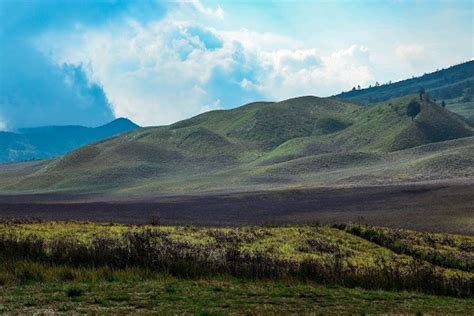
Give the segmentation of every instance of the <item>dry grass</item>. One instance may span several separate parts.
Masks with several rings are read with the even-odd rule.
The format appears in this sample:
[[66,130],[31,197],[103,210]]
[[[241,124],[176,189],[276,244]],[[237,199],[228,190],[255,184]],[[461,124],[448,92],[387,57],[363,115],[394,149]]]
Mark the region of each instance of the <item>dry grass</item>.
[[[424,256],[418,256],[416,252],[405,251],[397,253],[384,247],[393,248],[381,241],[385,235],[376,233],[378,239],[367,241],[339,229],[322,226],[254,227],[235,228],[161,227],[151,226],[147,227],[69,223],[42,223],[38,224],[4,224],[0,230],[0,255],[4,260],[12,262],[23,260],[37,262],[49,265],[61,265],[79,268],[107,267],[113,269],[138,268],[168,273],[178,277],[191,277],[225,275],[254,279],[280,279],[291,278],[316,281],[323,283],[370,289],[399,290],[411,290],[441,295],[472,296],[474,276],[469,265],[462,265],[457,261],[436,261],[427,250]],[[429,239],[434,252],[438,246],[445,247],[446,240],[450,241],[450,255],[456,254],[459,258],[471,253],[472,238],[459,236],[439,235],[445,238]],[[405,232],[401,241],[408,236],[418,236],[417,233]],[[354,233],[355,229],[348,231]]]

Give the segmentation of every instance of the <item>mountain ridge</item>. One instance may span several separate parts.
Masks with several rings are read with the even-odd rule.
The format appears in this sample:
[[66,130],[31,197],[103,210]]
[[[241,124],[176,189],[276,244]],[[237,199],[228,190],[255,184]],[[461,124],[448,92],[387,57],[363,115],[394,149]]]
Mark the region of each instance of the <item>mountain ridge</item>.
[[123,118],[118,118],[108,123],[97,127],[88,127],[77,125],[57,125],[27,128],[21,128],[16,132],[0,132],[0,163],[52,158],[63,154],[84,145],[128,131],[138,128],[139,126],[127,119]]
[[[432,94],[434,98],[441,99],[445,98],[450,99],[455,95],[461,95],[463,87],[473,86],[474,74],[474,61],[468,61],[450,67],[425,74],[421,76],[402,80],[396,82],[383,84],[360,89],[353,89],[333,96],[336,97],[370,104],[387,100],[395,97],[399,97],[405,95],[417,93],[420,88],[424,88],[428,92]],[[453,89],[452,85],[461,83],[457,90]],[[442,91],[443,88],[450,88],[453,90],[449,90]]]
[[460,114],[474,122],[474,95],[474,61],[473,60],[455,65],[448,68],[435,71],[421,76],[393,82],[358,89],[355,87],[351,90],[335,95],[336,97],[364,104],[372,104],[385,101],[394,98],[410,94],[416,94],[422,88],[435,100],[444,101],[447,108],[456,113]]

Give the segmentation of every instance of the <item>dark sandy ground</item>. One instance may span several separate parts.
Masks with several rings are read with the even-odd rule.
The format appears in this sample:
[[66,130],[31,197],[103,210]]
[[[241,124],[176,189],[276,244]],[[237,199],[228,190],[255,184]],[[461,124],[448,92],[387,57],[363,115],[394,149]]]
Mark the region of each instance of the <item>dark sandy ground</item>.
[[463,179],[420,183],[344,188],[324,188],[247,192],[219,193],[206,193],[193,195],[171,196],[114,197],[88,194],[76,194],[72,193],[0,195],[0,218],[21,217],[32,217],[44,220],[70,220],[145,224],[158,216],[162,224],[222,225],[230,226],[260,224],[284,224],[305,223],[317,221],[324,223],[341,223],[354,222],[427,231],[447,232],[474,235],[474,179]]

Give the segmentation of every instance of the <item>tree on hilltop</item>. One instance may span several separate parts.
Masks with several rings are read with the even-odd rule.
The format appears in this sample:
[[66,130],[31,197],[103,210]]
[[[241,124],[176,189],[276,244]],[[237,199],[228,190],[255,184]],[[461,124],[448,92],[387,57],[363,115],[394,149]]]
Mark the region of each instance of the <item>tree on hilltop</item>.
[[407,106],[407,116],[411,117],[413,121],[416,116],[417,115],[419,114],[421,110],[421,106],[420,103],[414,100],[412,100]]

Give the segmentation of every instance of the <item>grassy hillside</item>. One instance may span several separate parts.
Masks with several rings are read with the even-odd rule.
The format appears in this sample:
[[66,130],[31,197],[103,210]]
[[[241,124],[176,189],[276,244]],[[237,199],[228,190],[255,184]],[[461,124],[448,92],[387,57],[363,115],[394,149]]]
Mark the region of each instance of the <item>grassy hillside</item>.
[[394,98],[416,93],[422,87],[434,98],[438,100],[449,100],[461,97],[466,94],[466,89],[472,89],[474,86],[474,61],[470,61],[464,63],[423,75],[415,78],[403,80],[398,82],[371,87],[358,90],[353,90],[339,94],[337,97],[349,100],[360,102],[366,104],[370,104],[385,101]]
[[68,312],[101,313],[115,312],[134,313],[257,313],[307,313],[322,312],[331,314],[376,313],[469,313],[473,300],[473,237],[459,235],[422,233],[405,230],[356,225],[322,226],[249,227],[233,228],[162,226],[133,226],[68,222],[26,223],[0,223],[0,258],[3,263],[0,267],[0,309],[2,313]]
[[[17,175],[0,170],[6,176],[0,183],[4,190],[105,190],[123,193],[153,192],[164,193],[235,189],[239,190],[294,185],[314,186],[326,184],[364,184],[377,182],[410,181],[422,179],[467,176],[473,176],[472,155],[466,155],[473,147],[473,130],[465,119],[436,104],[424,100],[420,102],[420,113],[412,120],[406,113],[407,103],[418,98],[416,94],[366,107],[332,98],[302,97],[275,103],[253,103],[231,110],[212,111],[169,126],[144,128],[84,147],[42,165],[29,174]],[[407,149],[439,142],[436,152],[420,150],[417,155]]]
[[335,99],[308,96],[291,99],[276,103],[253,103],[230,111],[217,111],[203,114],[194,118],[171,125],[172,130],[192,126],[201,126],[227,137],[234,142],[250,144],[263,149],[270,148],[287,140],[299,137],[330,134],[346,127],[351,124],[350,116],[359,109],[357,105]]
[[468,119],[469,124],[473,127],[474,127],[474,103],[473,101],[469,102],[463,102],[458,98],[454,98],[456,99],[452,99],[446,100],[446,107],[451,111],[459,114],[463,116]]

